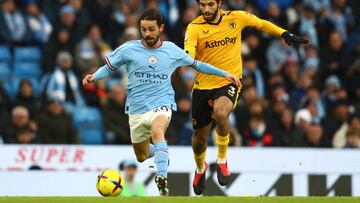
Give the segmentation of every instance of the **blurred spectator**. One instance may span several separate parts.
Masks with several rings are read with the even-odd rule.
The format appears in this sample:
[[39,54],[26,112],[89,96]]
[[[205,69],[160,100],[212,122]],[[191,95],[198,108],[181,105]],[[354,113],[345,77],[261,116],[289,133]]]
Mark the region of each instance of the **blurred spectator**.
[[268,126],[267,125],[263,116],[254,114],[255,115],[251,115],[249,123],[249,125],[242,134],[243,145],[246,146],[252,146],[250,147],[259,146],[268,146],[279,145],[278,142],[271,131],[270,131]]
[[23,15],[19,9],[17,7],[14,0],[4,0],[0,2],[1,3],[0,22],[0,27],[2,28],[0,31],[0,43],[4,43],[10,45],[14,44],[12,43],[19,44],[23,44],[29,41],[30,39],[29,31],[27,25],[26,21]]
[[[113,18],[113,12],[114,12],[112,0],[92,0],[91,3],[86,3],[86,7],[89,13],[90,18],[92,19],[92,23],[94,23],[100,26],[103,34],[103,38],[107,40],[107,39],[111,38],[112,32],[116,30],[117,28],[115,25]],[[115,32],[113,33],[117,33],[119,32]]]
[[78,137],[72,122],[71,116],[65,112],[62,104],[60,99],[58,99],[55,95],[47,98],[46,109],[36,115],[36,120],[38,124],[39,128],[39,135],[43,144],[78,144]]
[[22,127],[18,129],[17,128],[16,134],[13,141],[10,143],[15,144],[39,144],[41,143],[37,134],[33,130],[30,126],[31,125],[26,125]]
[[79,30],[84,31],[87,29],[90,24],[90,20],[89,14],[86,8],[84,8],[84,4],[83,0],[68,0],[68,4],[72,6],[75,10],[75,24],[80,27]]
[[109,52],[110,54],[111,49],[109,45],[103,41],[101,31],[99,26],[95,24],[94,24],[89,27],[87,34],[87,36],[82,40],[80,42],[77,46],[75,52],[77,66],[81,75],[90,67],[93,66],[98,66],[98,67],[103,63],[103,59]]
[[121,194],[121,196],[129,197],[134,196],[146,196],[146,192],[144,184],[136,180],[137,169],[137,165],[136,161],[132,160],[125,160],[120,163],[119,169],[123,171],[125,181],[123,190]]
[[303,67],[301,72],[306,74],[307,75],[312,78],[314,78],[318,75],[316,73],[318,72],[320,60],[318,54],[316,47],[309,45],[310,46],[305,46],[304,52],[305,54],[304,58],[304,62]]
[[128,117],[125,113],[125,109],[126,93],[124,85],[115,83],[109,88],[111,89],[107,100],[102,106],[102,112],[104,123],[105,129],[107,133],[108,142],[112,144],[130,144],[130,131]]
[[64,28],[68,30],[70,34],[70,41],[71,43],[75,43],[79,41],[81,38],[84,32],[84,30],[82,30],[81,26],[77,24],[76,17],[76,12],[75,8],[71,5],[69,4],[65,4],[67,5],[62,6],[59,14],[60,16],[60,22],[58,25],[57,30],[60,30]]
[[336,31],[330,34],[330,37],[328,43],[328,47],[322,50],[322,53],[320,59],[320,73],[322,77],[321,79],[323,80],[330,75],[333,74],[337,75],[340,79],[340,80],[344,80],[345,74],[347,70],[353,62],[353,58],[352,54],[348,51],[344,45],[343,40],[340,33]]
[[299,32],[300,33],[303,35],[308,36],[310,44],[315,47],[319,47],[318,32],[317,34],[316,23],[317,23],[315,10],[311,4],[305,4],[304,6],[303,4],[301,16],[298,23],[295,26]]
[[14,143],[16,142],[17,132],[21,129],[25,127],[30,127],[33,132],[36,132],[38,128],[37,124],[34,121],[30,120],[29,111],[23,106],[15,106],[12,111],[11,115],[11,119],[9,123],[7,123],[3,138],[4,138],[5,143]]
[[352,132],[352,134],[356,134],[360,135],[360,118],[359,114],[352,114],[347,121],[348,122],[344,122],[337,131],[336,131],[332,140],[332,146],[336,148],[341,148],[346,147],[347,139],[347,132]]
[[319,124],[320,122],[320,120],[317,114],[318,113],[317,108],[317,102],[314,100],[310,98],[307,98],[304,103],[302,108],[297,111],[295,115],[295,123],[298,125],[305,122],[309,124]]
[[273,40],[270,44],[266,52],[267,62],[268,60],[268,66],[267,68],[270,74],[272,75],[279,72],[281,68],[289,59],[295,62],[299,61],[298,60],[298,57],[295,48],[286,45],[283,39],[276,39],[278,40]]
[[62,52],[67,52],[74,56],[73,52],[74,46],[75,45],[70,42],[70,34],[68,30],[64,28],[63,28],[54,34],[54,37],[46,44],[44,49],[43,66],[46,72],[48,73],[53,71],[55,66],[56,66],[56,59],[59,53]]
[[331,110],[333,105],[336,101],[337,100],[336,93],[341,87],[341,83],[339,78],[335,75],[330,75],[325,81],[324,87],[324,91],[322,93],[322,99],[324,103],[327,112],[329,112]]
[[274,135],[278,136],[279,142],[279,146],[287,146],[292,147],[290,146],[295,146],[298,144],[297,141],[301,135],[300,136],[301,132],[300,129],[295,125],[294,120],[294,116],[292,111],[288,109],[287,109],[282,112],[280,119],[280,125],[276,128],[272,129],[275,130]]
[[347,121],[349,117],[349,113],[348,109],[349,105],[348,101],[345,99],[341,99],[336,101],[335,105],[333,108],[325,118],[323,122],[322,121],[322,125],[324,129],[324,135],[329,142],[333,139],[335,132],[339,130],[343,124]]
[[22,106],[26,107],[29,111],[31,119],[32,117],[33,119],[34,114],[41,109],[41,102],[40,98],[36,96],[33,89],[32,84],[28,79],[24,78],[20,80],[19,89],[16,96],[15,102],[15,106]]
[[294,110],[297,109],[302,98],[307,94],[307,90],[311,87],[312,83],[312,82],[311,78],[307,75],[305,74],[301,74],[301,75],[297,77],[297,80],[294,88],[292,90],[291,89],[289,94],[290,98],[289,105],[293,111]]
[[244,56],[243,61],[243,68],[244,66],[243,72],[243,76],[244,76],[243,80],[251,80],[251,84],[254,85],[255,85],[257,91],[257,95],[261,96],[259,97],[264,97],[265,95],[265,83],[263,75],[261,71],[258,66],[256,58],[255,58],[251,56]]
[[54,71],[49,77],[46,89],[45,88],[47,97],[55,95],[62,103],[66,105],[67,111],[71,112],[71,109],[77,106],[84,106],[85,102],[80,91],[81,90],[79,86],[80,84],[72,68],[73,60],[71,56],[68,52],[60,52],[57,57],[57,66]]
[[[240,94],[240,97],[237,105],[234,111],[236,119],[236,126],[239,132],[243,132],[248,125],[250,118],[250,107],[259,97],[257,94],[256,87],[253,85],[248,87],[244,87],[242,90],[242,94]],[[259,113],[260,110],[256,112]]]
[[282,11],[279,6],[277,2],[276,1],[272,1],[268,4],[265,16],[264,20],[265,19],[281,27],[287,27],[287,21],[285,16],[282,12]]
[[40,10],[37,5],[37,1],[35,0],[28,0],[27,3],[26,8],[27,14],[26,18],[33,38],[36,43],[42,44],[47,42],[53,29],[52,25],[46,15],[43,14]]

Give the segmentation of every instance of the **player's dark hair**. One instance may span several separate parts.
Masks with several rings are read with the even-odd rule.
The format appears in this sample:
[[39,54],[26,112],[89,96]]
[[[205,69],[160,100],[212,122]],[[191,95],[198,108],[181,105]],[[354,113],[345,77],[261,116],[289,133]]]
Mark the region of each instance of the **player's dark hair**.
[[142,19],[143,20],[149,20],[151,21],[156,20],[157,24],[159,27],[163,24],[164,24],[163,18],[159,11],[155,9],[151,8],[147,8],[143,13],[140,18],[139,21],[139,26]]
[[[218,4],[220,0],[216,0],[216,1]],[[195,0],[197,1],[198,4],[199,2],[199,0]]]

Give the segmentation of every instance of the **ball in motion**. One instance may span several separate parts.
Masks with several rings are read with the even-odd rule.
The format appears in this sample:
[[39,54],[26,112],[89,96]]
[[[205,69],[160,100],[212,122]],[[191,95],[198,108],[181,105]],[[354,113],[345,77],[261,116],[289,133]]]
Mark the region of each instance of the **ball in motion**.
[[112,169],[107,169],[97,176],[96,183],[96,187],[99,193],[103,196],[111,196],[115,197],[119,195],[123,190],[124,182],[124,180],[120,173],[116,170]]

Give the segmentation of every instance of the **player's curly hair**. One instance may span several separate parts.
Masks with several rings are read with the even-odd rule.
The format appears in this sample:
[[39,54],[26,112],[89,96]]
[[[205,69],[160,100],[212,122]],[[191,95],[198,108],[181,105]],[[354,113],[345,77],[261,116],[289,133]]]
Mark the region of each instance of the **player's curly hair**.
[[157,24],[159,27],[163,24],[164,24],[163,18],[161,14],[158,10],[151,8],[147,8],[142,14],[139,20],[139,25],[140,25],[141,20],[148,20],[153,21],[151,20],[156,20]]
[[[216,0],[216,1],[218,4],[220,0]],[[195,0],[197,1],[198,4],[199,2],[199,0]],[[223,0],[223,1],[224,1],[225,0]]]

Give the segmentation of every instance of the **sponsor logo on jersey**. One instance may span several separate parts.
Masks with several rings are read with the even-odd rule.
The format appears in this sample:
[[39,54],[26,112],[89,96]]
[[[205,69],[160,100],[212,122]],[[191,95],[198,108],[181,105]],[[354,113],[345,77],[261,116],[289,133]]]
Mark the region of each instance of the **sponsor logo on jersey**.
[[209,32],[209,28],[208,30],[205,30],[201,31],[205,34],[208,34]]
[[169,76],[166,74],[158,74],[147,72],[136,72],[134,73],[136,77],[140,78],[149,79],[155,79],[164,80],[168,79]]
[[213,48],[223,46],[225,46],[229,44],[235,44],[237,39],[237,37],[231,37],[233,38],[227,37],[221,40],[215,41],[207,41],[205,45],[205,48]]

